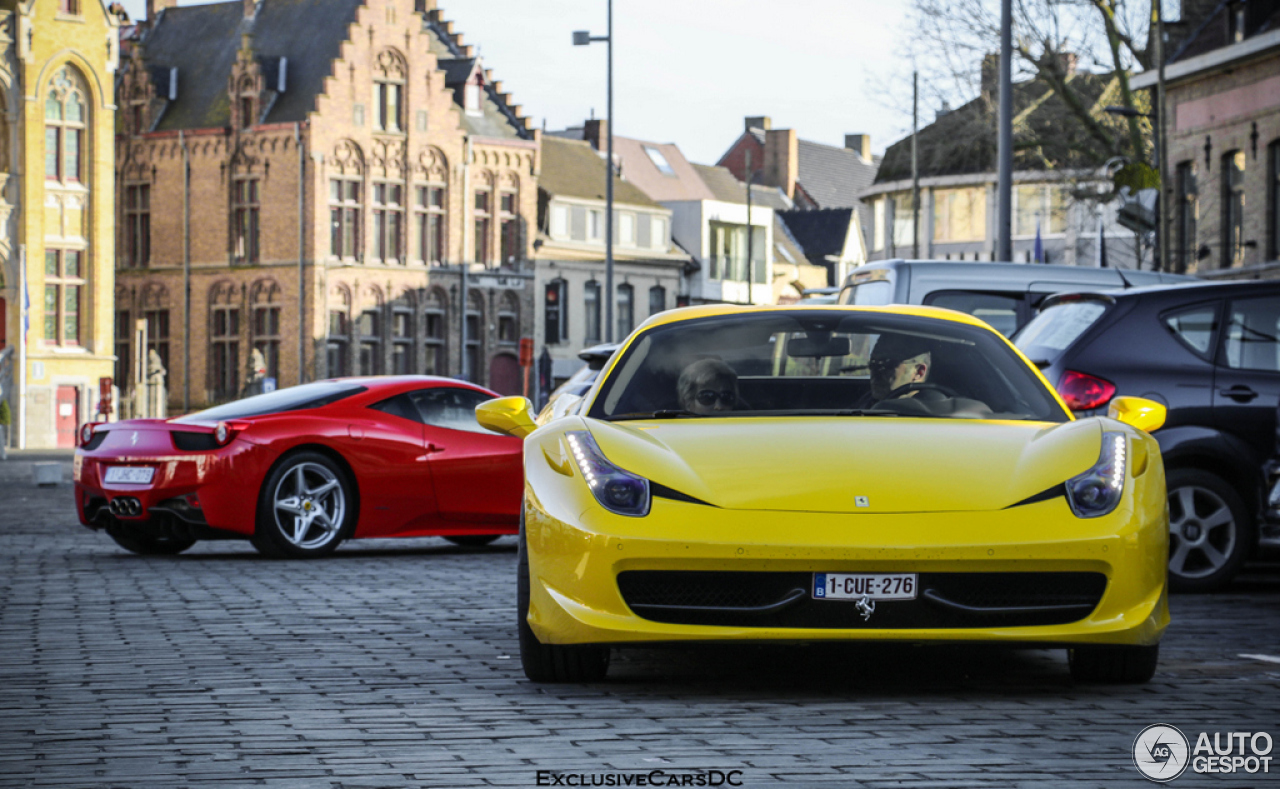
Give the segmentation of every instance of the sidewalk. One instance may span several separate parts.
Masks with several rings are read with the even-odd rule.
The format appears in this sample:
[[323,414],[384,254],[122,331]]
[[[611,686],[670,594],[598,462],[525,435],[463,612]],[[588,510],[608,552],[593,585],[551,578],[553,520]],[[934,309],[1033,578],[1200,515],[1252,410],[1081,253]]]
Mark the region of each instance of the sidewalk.
[[34,485],[32,467],[34,463],[57,462],[63,467],[62,484],[69,483],[71,479],[71,470],[74,457],[74,449],[39,449],[17,450],[10,449],[7,454],[7,459],[0,461],[0,484],[23,484]]

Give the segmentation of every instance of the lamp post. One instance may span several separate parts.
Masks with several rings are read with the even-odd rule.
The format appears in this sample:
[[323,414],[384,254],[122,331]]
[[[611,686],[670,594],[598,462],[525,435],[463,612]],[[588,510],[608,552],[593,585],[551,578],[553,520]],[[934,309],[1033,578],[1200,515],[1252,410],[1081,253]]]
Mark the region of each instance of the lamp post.
[[1125,117],[1140,117],[1152,120],[1156,127],[1153,148],[1153,152],[1157,167],[1159,185],[1156,202],[1156,249],[1152,259],[1156,271],[1170,271],[1167,253],[1169,240],[1167,236],[1167,223],[1164,215],[1165,203],[1164,195],[1167,181],[1166,176],[1166,161],[1162,155],[1163,124],[1158,109],[1156,113],[1146,113],[1131,107],[1114,105],[1104,107],[1105,113]]
[[607,142],[606,175],[606,235],[605,332],[606,342],[613,342],[614,336],[613,314],[614,308],[613,235],[614,196],[613,191],[613,172],[614,162],[613,137],[612,0],[607,1],[607,31],[605,36],[591,36],[589,31],[574,31],[573,36],[573,45],[584,46],[594,42],[604,42],[607,46],[607,97],[606,128]]

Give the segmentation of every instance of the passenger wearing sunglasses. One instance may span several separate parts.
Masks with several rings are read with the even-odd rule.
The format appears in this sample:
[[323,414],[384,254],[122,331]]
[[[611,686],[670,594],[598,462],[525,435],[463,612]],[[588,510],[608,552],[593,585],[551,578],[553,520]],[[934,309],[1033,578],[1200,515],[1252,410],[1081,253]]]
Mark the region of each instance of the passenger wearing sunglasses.
[[737,373],[720,359],[702,359],[689,364],[682,372],[676,385],[681,408],[696,414],[711,414],[734,410],[738,403]]
[[[928,341],[908,335],[882,334],[873,348],[868,364],[871,388],[871,402],[880,401],[890,397],[895,391],[913,384],[922,384],[927,382],[932,362],[932,354]],[[906,390],[898,396],[913,396],[916,391]]]

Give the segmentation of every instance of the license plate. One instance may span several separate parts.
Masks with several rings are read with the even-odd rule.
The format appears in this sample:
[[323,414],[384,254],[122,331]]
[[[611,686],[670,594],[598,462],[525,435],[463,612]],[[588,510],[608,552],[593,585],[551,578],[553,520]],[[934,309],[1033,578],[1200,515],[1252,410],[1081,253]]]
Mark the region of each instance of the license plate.
[[817,599],[859,600],[865,597],[870,600],[915,600],[917,595],[917,575],[912,573],[872,574],[814,573],[813,597]]
[[155,469],[148,467],[128,467],[116,466],[107,468],[103,482],[110,483],[141,484],[148,484],[152,481]]

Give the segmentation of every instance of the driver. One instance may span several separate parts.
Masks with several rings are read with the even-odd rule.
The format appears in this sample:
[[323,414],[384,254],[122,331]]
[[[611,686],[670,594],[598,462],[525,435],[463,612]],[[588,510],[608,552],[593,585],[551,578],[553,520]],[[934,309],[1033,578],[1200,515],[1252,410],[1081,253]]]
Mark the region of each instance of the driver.
[[677,384],[677,392],[681,408],[696,414],[708,414],[734,410],[738,401],[737,373],[728,365],[719,359],[701,359],[690,364],[681,372]]
[[[886,399],[897,389],[912,384],[927,382],[932,363],[931,344],[924,338],[902,334],[881,334],[872,350],[868,363],[872,400],[877,402]],[[899,395],[905,397],[914,396],[917,392],[912,391]]]

